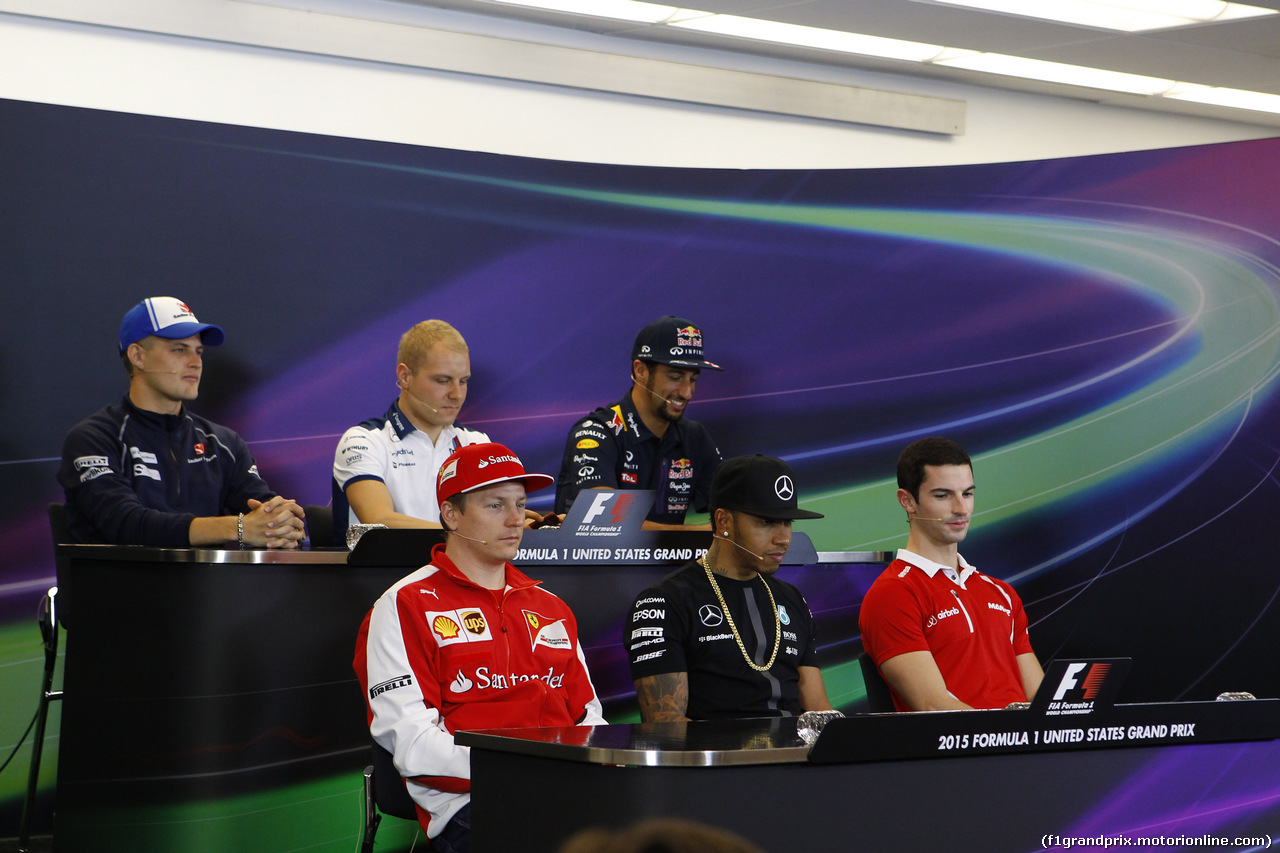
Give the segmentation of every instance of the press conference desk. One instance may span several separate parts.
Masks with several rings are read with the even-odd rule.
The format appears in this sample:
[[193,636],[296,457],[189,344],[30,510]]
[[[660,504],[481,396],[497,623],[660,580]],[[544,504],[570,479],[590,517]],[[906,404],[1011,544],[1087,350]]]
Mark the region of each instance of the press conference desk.
[[[358,551],[276,552],[61,546],[58,595],[67,633],[55,829],[56,850],[209,853],[296,850],[348,852],[356,846],[359,775],[369,756],[364,704],[351,667],[355,633],[368,607],[388,586],[426,560],[426,541],[400,555],[393,549]],[[1053,754],[989,755],[818,765],[808,761],[787,720],[758,727],[730,725],[708,742],[705,726],[690,726],[684,746],[674,751],[666,733],[618,725],[560,733],[552,749],[580,749],[576,738],[627,738],[628,749],[663,753],[661,759],[600,761],[596,753],[529,754],[485,744],[473,749],[478,853],[550,849],[582,821],[624,822],[644,814],[685,814],[743,829],[773,853],[795,850],[890,850],[933,849],[1031,850],[1030,833],[1062,832],[1119,789],[1154,798],[1142,779],[1152,768],[1177,781],[1180,795],[1221,803],[1215,813],[1246,828],[1255,817],[1279,825],[1280,755],[1271,742],[1169,746]],[[671,560],[706,545],[706,534],[665,533],[605,564],[556,565],[585,551],[533,530],[530,572],[573,606],[600,695],[625,697],[630,683],[620,642],[627,605],[637,591],[672,568]],[[855,577],[867,583],[877,569],[849,567],[865,555],[840,555],[835,564],[803,569],[805,589],[845,587]],[[947,845],[944,839],[986,825],[997,845]],[[716,755],[712,767],[671,763],[678,752]],[[1192,808],[1153,800],[1153,812]],[[989,817],[1006,803],[1015,805],[1013,816]],[[929,724],[945,728],[953,714]]]
[[[811,752],[796,735],[795,718],[459,733],[459,741],[472,746],[473,848],[477,853],[556,851],[575,830],[594,825],[622,826],[644,817],[679,816],[731,828],[770,852],[969,851],[1024,853],[1042,848],[1047,836],[1152,838],[1158,836],[1265,837],[1280,824],[1280,700],[1252,702],[1119,706],[1091,721],[1031,717],[1030,711],[984,711],[938,714],[856,716],[830,723]],[[1090,727],[1112,739],[1088,741]],[[1247,849],[1252,845],[1228,843],[1218,849]]]
[[[428,531],[374,531],[353,551],[182,550],[84,545],[59,547],[59,604],[66,633],[55,836],[58,851],[264,850],[295,849],[350,851],[355,845],[359,775],[369,758],[366,711],[351,665],[356,633],[365,613],[380,594],[408,572],[426,563],[434,538]],[[576,540],[560,531],[530,531],[527,559],[518,562],[574,607],[598,689],[607,684],[616,707],[626,702],[630,679],[620,647],[622,621],[634,594],[707,545],[707,534],[682,531],[637,535],[625,543]],[[304,806],[345,790],[343,808],[318,806],[321,820]]]

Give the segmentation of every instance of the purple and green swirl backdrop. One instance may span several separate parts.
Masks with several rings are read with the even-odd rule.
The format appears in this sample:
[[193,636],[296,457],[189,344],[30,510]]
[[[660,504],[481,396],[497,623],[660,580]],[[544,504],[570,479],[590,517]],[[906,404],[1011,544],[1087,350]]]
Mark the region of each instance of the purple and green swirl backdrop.
[[[537,160],[0,101],[0,274],[7,300],[0,367],[0,522],[9,555],[0,567],[0,692],[35,697],[38,637],[30,637],[35,601],[54,576],[44,504],[61,498],[54,477],[65,430],[126,390],[113,343],[121,314],[144,295],[176,295],[227,331],[227,343],[209,354],[198,411],[242,432],[272,487],[304,503],[328,503],[334,444],[348,426],[383,411],[394,396],[395,344],[413,322],[437,316],[459,327],[471,346],[473,378],[462,421],[515,448],[531,468],[556,473],[567,428],[579,415],[626,393],[630,342],[639,326],[667,312],[691,317],[705,330],[707,355],[726,371],[702,376],[689,415],[707,424],[726,456],[763,451],[792,461],[804,504],[827,518],[802,525],[820,551],[893,550],[906,538],[892,477],[897,451],[914,438],[943,433],[964,443],[975,457],[978,511],[965,556],[1022,592],[1039,657],[1132,655],[1136,662],[1120,701],[1207,699],[1226,689],[1280,696],[1275,543],[1280,416],[1275,395],[1280,344],[1280,140],[978,166],[818,171],[645,168]],[[834,694],[856,701],[857,606],[874,571],[829,575],[811,568],[792,575],[829,631],[823,639]],[[1,726],[14,743],[34,705],[7,698]],[[585,639],[613,663],[618,638],[607,633]],[[0,776],[0,797],[15,798],[20,779]]]

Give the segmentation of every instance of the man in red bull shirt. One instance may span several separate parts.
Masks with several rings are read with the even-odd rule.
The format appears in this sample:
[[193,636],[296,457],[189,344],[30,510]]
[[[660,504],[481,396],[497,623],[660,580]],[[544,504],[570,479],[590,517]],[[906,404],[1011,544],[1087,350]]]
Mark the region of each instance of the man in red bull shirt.
[[926,438],[905,447],[898,460],[898,501],[905,511],[910,530],[906,546],[868,590],[861,607],[859,621],[865,649],[878,666],[891,691],[897,711],[993,709],[1032,699],[1044,675],[1031,646],[1022,602],[1010,584],[979,572],[957,552],[967,533],[974,505],[974,479],[970,458],[958,444],[946,438]]
[[573,613],[561,599],[543,589],[509,563],[518,552],[524,529],[526,493],[552,484],[551,476],[526,472],[516,455],[499,443],[479,443],[459,448],[444,461],[437,476],[436,494],[447,540],[433,549],[430,564],[398,581],[375,603],[360,630],[353,664],[367,700],[370,729],[374,739],[391,753],[417,807],[419,819],[436,853],[466,853],[470,837],[470,749],[455,743],[454,732],[466,729],[604,724],[600,703],[590,680]]
[[656,500],[644,524],[645,529],[710,529],[709,525],[687,526],[683,522],[688,511],[704,512],[707,508],[711,479],[722,457],[718,448],[703,425],[684,417],[702,369],[722,370],[704,358],[703,335],[699,327],[687,319],[667,315],[647,325],[637,334],[632,351],[632,388],[614,406],[601,407],[577,422],[569,432],[557,485],[555,512],[564,514],[582,489],[655,490]]

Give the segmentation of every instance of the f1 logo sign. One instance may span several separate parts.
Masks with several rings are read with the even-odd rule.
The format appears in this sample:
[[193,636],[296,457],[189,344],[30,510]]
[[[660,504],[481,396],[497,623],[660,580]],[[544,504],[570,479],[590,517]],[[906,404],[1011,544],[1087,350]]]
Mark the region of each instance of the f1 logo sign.
[[1088,666],[1084,663],[1074,663],[1069,665],[1061,680],[1051,701],[1060,701],[1066,693],[1066,691],[1076,686],[1078,681],[1074,676]]
[[585,525],[604,513],[608,508],[609,501],[613,498],[615,493],[607,491],[595,491],[593,501],[581,523]]
[[1103,663],[1094,663],[1086,676],[1082,679],[1076,679],[1076,675],[1090,667],[1090,663],[1079,662],[1069,664],[1051,701],[1061,701],[1068,691],[1079,686],[1084,692],[1084,700],[1090,700],[1094,699],[1106,679],[1111,664]]

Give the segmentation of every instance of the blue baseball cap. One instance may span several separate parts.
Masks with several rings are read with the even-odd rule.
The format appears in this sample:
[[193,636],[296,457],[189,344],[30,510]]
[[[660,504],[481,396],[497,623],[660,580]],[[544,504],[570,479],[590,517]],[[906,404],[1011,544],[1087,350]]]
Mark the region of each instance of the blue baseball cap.
[[143,300],[127,312],[121,324],[119,338],[119,352],[124,353],[130,345],[150,335],[168,339],[184,339],[200,333],[203,345],[216,347],[224,342],[225,334],[219,326],[200,323],[185,303],[173,297],[151,297]]

